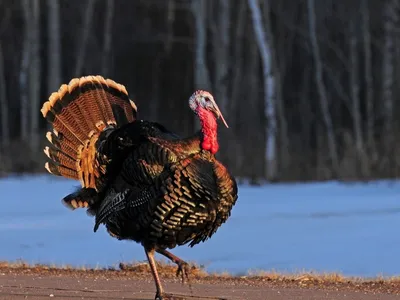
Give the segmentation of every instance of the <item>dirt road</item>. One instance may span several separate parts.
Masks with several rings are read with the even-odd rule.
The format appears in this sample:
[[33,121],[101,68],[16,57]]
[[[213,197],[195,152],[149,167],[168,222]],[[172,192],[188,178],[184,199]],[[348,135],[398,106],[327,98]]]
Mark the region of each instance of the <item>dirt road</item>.
[[[183,297],[176,297],[170,299],[187,299],[191,300],[200,299],[215,300],[219,299],[240,300],[315,300],[319,299],[384,300],[400,299],[400,281],[383,281],[357,282],[338,280],[320,280],[306,277],[294,279],[277,278],[247,278],[208,276],[192,279],[192,295],[188,285],[182,285],[179,280],[167,275],[163,281],[166,291],[175,295],[187,295]],[[150,274],[142,272],[108,270],[57,270],[34,268],[6,268],[0,266],[0,300],[29,299],[108,299],[117,299],[154,300],[155,290]]]

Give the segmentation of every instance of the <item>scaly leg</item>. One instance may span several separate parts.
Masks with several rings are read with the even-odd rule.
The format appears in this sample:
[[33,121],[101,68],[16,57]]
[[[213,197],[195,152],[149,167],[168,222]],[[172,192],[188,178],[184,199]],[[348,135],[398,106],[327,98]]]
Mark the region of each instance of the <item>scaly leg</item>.
[[156,286],[157,291],[156,294],[155,300],[163,300],[164,293],[159,276],[157,270],[154,258],[154,249],[149,249],[145,247],[145,251],[151,270]]
[[178,265],[176,276],[179,276],[180,273],[182,277],[182,281],[184,284],[186,278],[190,287],[190,282],[188,274],[189,274],[189,264],[183,260],[176,256],[170,252],[164,249],[156,249],[157,252],[163,255],[169,259],[173,262]]

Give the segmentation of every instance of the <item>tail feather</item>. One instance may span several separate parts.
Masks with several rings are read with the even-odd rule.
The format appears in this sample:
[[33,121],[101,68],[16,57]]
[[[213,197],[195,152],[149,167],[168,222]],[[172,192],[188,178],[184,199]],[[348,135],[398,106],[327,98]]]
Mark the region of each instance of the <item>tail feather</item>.
[[76,159],[77,157],[76,149],[74,148],[74,144],[69,140],[68,139],[63,137],[62,134],[55,132],[47,132],[46,137],[50,143],[53,147],[54,148],[67,155],[73,159]]
[[67,153],[63,152],[60,151],[50,147],[46,146],[44,149],[45,154],[55,163],[59,165],[61,165],[73,170],[76,168],[76,161],[75,159],[70,157]]
[[[80,188],[75,191],[75,192],[68,195],[62,199],[62,203],[69,208],[73,210],[77,208],[90,208],[90,206],[97,202],[98,195],[96,191],[93,189]],[[91,213],[90,209],[88,210],[89,214]]]
[[97,76],[88,76],[70,80],[69,85],[63,84],[57,92],[51,94],[48,101],[44,103],[41,111],[43,115],[53,126],[53,131],[45,134],[52,146],[44,148],[45,154],[49,157],[50,161],[46,163],[46,169],[52,174],[80,180],[82,187],[97,189],[97,181],[106,170],[97,160],[97,151],[96,144],[102,131],[107,128],[113,127],[117,128],[136,119],[137,108],[134,102],[130,100],[127,91],[124,86],[112,80]]
[[66,177],[67,178],[76,179],[78,175],[76,171],[68,168],[61,165],[57,165],[53,163],[47,162],[46,161],[45,166],[46,170],[50,173],[54,175]]

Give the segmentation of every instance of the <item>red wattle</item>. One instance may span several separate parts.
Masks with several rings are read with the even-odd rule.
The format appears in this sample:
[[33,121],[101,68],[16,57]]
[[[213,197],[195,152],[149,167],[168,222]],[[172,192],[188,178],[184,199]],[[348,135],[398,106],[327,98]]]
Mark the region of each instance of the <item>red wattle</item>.
[[212,112],[207,110],[203,108],[199,108],[198,111],[198,115],[200,119],[201,125],[201,129],[203,134],[202,149],[210,151],[213,154],[217,153],[219,148],[217,137],[217,121],[215,116]]

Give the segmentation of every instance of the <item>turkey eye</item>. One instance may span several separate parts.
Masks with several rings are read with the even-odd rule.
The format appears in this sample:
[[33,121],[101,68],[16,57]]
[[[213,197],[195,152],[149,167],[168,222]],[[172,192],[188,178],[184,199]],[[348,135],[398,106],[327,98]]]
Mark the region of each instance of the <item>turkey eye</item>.
[[204,99],[206,103],[211,101],[210,100],[208,97],[204,97]]

